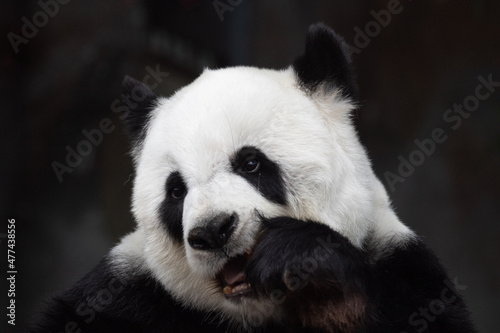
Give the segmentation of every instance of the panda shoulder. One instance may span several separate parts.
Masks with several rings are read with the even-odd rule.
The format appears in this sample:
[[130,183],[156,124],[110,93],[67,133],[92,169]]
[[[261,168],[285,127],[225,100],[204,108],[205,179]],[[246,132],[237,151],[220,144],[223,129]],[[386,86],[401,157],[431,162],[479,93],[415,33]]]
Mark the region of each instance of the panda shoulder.
[[28,332],[60,332],[64,331],[99,332],[136,332],[145,329],[153,331],[162,327],[170,327],[175,331],[187,323],[190,329],[199,330],[206,326],[214,332],[219,332],[219,327],[204,323],[204,316],[208,315],[195,310],[187,308],[173,298],[160,284],[146,267],[143,252],[143,235],[139,230],[125,237],[87,274],[70,289],[52,299],[39,317],[35,319],[38,325]]

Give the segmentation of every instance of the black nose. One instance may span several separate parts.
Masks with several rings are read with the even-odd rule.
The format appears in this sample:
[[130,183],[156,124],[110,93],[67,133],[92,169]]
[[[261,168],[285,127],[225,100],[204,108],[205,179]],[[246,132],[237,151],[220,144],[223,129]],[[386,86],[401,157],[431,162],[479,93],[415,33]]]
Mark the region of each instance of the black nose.
[[188,242],[192,248],[199,250],[215,250],[220,249],[225,245],[235,229],[238,221],[237,214],[221,214],[203,223],[203,226],[194,228],[188,233]]

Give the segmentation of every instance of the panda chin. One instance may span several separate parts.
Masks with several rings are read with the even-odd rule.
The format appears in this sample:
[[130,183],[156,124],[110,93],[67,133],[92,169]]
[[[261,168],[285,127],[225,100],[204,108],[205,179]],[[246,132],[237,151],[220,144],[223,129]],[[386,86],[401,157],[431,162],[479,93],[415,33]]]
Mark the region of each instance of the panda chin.
[[229,260],[224,266],[219,275],[220,281],[222,285],[222,290],[226,299],[236,302],[240,301],[245,297],[249,297],[252,293],[250,284],[246,282],[245,272],[251,253],[247,251],[247,253],[231,258]]

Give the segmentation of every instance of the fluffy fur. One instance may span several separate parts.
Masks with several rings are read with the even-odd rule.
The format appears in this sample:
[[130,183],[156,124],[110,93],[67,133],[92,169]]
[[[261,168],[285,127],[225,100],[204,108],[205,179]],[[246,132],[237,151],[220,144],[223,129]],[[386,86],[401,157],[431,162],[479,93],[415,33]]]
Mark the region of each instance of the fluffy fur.
[[[305,53],[288,68],[280,71],[246,67],[206,70],[199,78],[169,98],[157,97],[141,83],[129,78],[124,81],[125,93],[132,98],[126,120],[132,139],[136,176],[134,182],[132,211],[137,222],[137,229],[112,250],[96,268],[70,290],[55,299],[45,312],[35,331],[40,332],[78,331],[85,332],[345,332],[474,332],[465,305],[434,255],[412,231],[399,221],[391,207],[385,190],[373,172],[367,155],[359,142],[350,120],[356,93],[347,47],[341,38],[325,25],[312,25],[308,33]],[[232,289],[235,285],[244,289],[241,293]]]

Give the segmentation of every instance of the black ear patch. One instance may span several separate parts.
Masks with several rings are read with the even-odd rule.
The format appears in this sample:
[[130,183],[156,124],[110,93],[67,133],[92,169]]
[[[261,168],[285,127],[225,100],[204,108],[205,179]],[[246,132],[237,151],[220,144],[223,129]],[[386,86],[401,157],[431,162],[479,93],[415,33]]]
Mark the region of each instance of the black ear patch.
[[336,88],[340,88],[343,95],[350,98],[356,98],[357,92],[357,88],[351,64],[351,53],[343,38],[336,33],[330,28],[322,23],[318,23],[310,26],[307,34],[306,41],[305,53],[294,61],[292,65],[298,77],[301,87],[308,92],[314,92],[322,84],[328,91]]
[[133,143],[136,144],[144,139],[145,132],[145,128],[149,120],[150,112],[154,109],[155,103],[158,98],[145,84],[130,77],[126,76],[123,81],[122,86],[122,92],[121,99],[126,109],[122,118],[125,124],[127,133],[128,133]]

